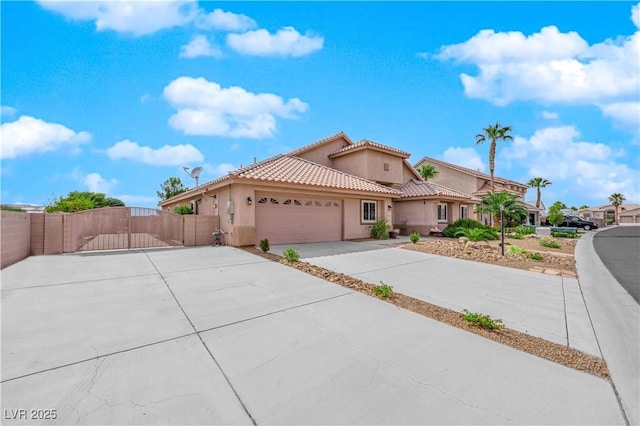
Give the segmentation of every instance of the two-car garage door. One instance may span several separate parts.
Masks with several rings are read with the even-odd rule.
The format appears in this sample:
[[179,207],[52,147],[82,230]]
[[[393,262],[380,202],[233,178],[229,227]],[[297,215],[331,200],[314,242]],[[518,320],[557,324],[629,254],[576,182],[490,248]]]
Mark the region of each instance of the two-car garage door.
[[268,237],[270,244],[279,244],[336,241],[342,240],[342,201],[333,199],[311,198],[305,198],[290,196],[263,194],[257,193],[256,198],[256,229],[258,240]]

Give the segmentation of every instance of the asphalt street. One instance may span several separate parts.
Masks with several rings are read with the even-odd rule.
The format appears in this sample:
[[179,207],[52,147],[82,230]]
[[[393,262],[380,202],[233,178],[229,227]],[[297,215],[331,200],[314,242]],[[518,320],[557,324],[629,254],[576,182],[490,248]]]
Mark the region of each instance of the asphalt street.
[[609,271],[626,291],[630,294],[637,303],[640,303],[640,227],[636,226],[620,226],[604,230],[598,233],[594,236],[593,244],[597,254]]

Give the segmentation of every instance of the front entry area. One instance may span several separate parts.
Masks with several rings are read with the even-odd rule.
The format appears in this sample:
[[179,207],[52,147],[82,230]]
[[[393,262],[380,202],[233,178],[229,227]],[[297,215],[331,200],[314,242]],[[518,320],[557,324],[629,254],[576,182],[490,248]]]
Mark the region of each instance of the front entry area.
[[338,241],[342,240],[342,209],[342,201],[337,199],[307,198],[259,193],[256,196],[256,231],[258,241],[268,237],[270,244],[281,244]]

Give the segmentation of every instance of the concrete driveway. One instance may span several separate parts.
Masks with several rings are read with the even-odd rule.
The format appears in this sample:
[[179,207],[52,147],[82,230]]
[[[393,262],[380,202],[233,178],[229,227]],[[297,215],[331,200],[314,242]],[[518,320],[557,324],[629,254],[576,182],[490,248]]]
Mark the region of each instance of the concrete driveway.
[[485,424],[625,424],[610,382],[530,355],[400,309],[383,302],[230,247],[205,248],[156,250],[121,253],[32,257],[2,270],[2,410],[4,424]]

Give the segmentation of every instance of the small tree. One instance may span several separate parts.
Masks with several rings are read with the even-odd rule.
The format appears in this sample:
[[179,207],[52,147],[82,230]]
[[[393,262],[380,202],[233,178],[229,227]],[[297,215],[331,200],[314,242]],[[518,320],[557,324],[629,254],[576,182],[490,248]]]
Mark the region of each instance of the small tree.
[[50,213],[58,211],[71,213],[86,210],[97,208],[110,207],[125,206],[124,202],[116,198],[106,197],[104,193],[97,193],[85,191],[70,191],[67,197],[61,197],[57,200],[49,201],[45,207],[45,211]]
[[547,186],[552,184],[552,182],[542,177],[537,177],[532,179],[528,182],[528,186],[532,188],[536,188],[537,192],[537,197],[535,206],[540,209],[541,199],[541,188],[543,188]]
[[191,207],[186,205],[178,205],[174,207],[173,212],[176,214],[185,215],[189,215],[193,213]]
[[564,221],[564,215],[558,210],[553,210],[555,211],[550,211],[550,212],[547,219],[550,224],[554,226],[558,226],[560,224]]
[[171,177],[166,180],[160,185],[162,191],[157,191],[158,197],[162,200],[166,200],[177,195],[186,191],[187,189],[182,183],[180,179],[176,177]]
[[495,192],[491,191],[483,197],[481,203],[477,205],[475,212],[480,213],[490,214],[495,223],[500,216],[500,207],[503,206],[505,219],[510,220],[518,219],[518,221],[527,216],[527,211],[517,195],[502,191],[500,192]]

